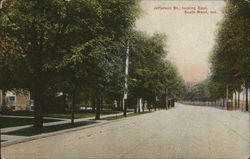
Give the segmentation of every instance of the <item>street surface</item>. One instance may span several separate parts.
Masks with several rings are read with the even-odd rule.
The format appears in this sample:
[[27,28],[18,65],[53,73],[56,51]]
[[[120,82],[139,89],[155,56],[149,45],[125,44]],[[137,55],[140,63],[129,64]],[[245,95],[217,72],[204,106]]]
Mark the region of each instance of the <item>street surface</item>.
[[143,158],[152,159],[161,159],[165,158],[174,159],[193,159],[197,158],[202,159],[247,159],[250,153],[249,134],[249,113],[237,111],[227,111],[209,107],[190,106],[177,103],[176,107],[169,110],[164,110],[128,118],[103,125],[68,133],[58,135],[32,141],[9,146],[2,149],[2,154],[5,159],[35,159],[37,158],[42,159],[46,158],[57,159],[86,159],[90,158],[103,159],[139,159]]

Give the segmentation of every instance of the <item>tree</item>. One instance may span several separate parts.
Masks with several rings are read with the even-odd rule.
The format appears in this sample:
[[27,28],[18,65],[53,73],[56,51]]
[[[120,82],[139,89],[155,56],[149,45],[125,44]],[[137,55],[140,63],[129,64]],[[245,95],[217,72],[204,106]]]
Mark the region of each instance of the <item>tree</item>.
[[[58,87],[58,90],[67,91],[74,95],[79,87],[91,83],[96,85],[96,91],[101,87],[99,81],[105,76],[106,72],[101,72],[102,68],[100,63],[108,52],[106,50],[114,40],[125,34],[128,28],[132,26],[136,18],[139,9],[138,1],[125,1],[119,2],[115,0],[108,1],[94,0],[76,0],[72,1],[50,0],[26,0],[22,1],[12,0],[5,3],[0,19],[0,38],[1,48],[5,48],[1,52],[1,68],[8,68],[8,70],[2,69],[0,74],[14,75],[9,82],[6,78],[0,81],[7,89],[16,88],[24,88],[29,90],[33,94],[35,103],[35,118],[34,127],[41,130],[43,123],[43,113],[44,103],[46,100],[45,95],[57,82],[65,81],[66,85]],[[15,64],[11,61],[15,61]]]
[[[249,76],[250,74],[249,69],[250,56],[249,43],[250,37],[245,35],[249,35],[249,30],[250,26],[249,19],[249,9],[250,5],[249,1],[242,0],[238,1],[234,0],[229,0],[226,7],[224,11],[224,18],[220,25],[217,35],[216,44],[212,56],[211,60],[212,66],[212,76],[213,80],[222,84],[224,83],[230,87],[230,89],[239,90],[240,84],[241,86],[244,82],[246,87],[250,80]],[[248,111],[248,100],[246,100],[246,108]]]
[[166,36],[162,34],[154,34],[152,37],[142,32],[134,32],[133,36],[130,41],[132,43],[130,51],[130,61],[129,84],[129,95],[130,99],[136,101],[135,98],[142,98],[150,104],[155,104],[156,97],[160,97],[164,94],[167,87],[170,91],[171,96],[172,94],[172,98],[179,99],[181,96],[184,84],[183,80],[178,74],[176,69],[171,63],[166,60],[167,51],[166,50]]

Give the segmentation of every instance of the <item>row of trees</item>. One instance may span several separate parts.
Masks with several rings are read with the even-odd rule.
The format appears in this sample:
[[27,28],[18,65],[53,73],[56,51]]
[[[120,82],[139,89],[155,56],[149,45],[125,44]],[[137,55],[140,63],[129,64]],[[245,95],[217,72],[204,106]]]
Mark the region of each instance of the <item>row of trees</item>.
[[[139,1],[123,1],[111,0],[107,1],[99,0],[74,0],[70,1],[58,0],[8,0],[0,11],[0,88],[4,91],[16,89],[22,89],[30,91],[35,103],[35,118],[34,127],[38,129],[42,129],[44,108],[48,104],[48,96],[57,92],[62,92],[67,95],[67,99],[72,101],[72,124],[74,121],[74,106],[79,95],[90,101],[92,105],[96,108],[96,119],[100,119],[100,107],[105,102],[113,102],[114,99],[122,100],[124,91],[129,91],[129,99],[141,97],[153,102],[156,96],[160,96],[163,91],[167,87],[170,91],[173,98],[179,98],[183,92],[184,88],[183,81],[172,64],[166,61],[165,36],[160,34],[151,36],[132,30],[137,17],[140,15]],[[129,85],[128,90],[124,90],[124,81],[125,75],[124,71],[126,55],[126,51],[129,47],[130,51],[130,66],[128,82]]]
[[210,94],[208,84],[208,80],[203,80],[205,81],[202,81],[193,85],[191,85],[189,89],[188,89],[184,98],[185,101],[200,101],[205,102],[210,100]]
[[[240,107],[240,103],[243,102],[240,99],[240,94],[238,94],[242,92],[242,87],[241,87],[237,85],[229,85],[215,81],[212,76],[211,76],[206,79],[195,84],[194,84],[187,90],[185,95],[183,99],[185,101],[198,102],[202,102],[199,104],[205,104],[205,105],[209,104],[214,105],[226,106],[226,102],[230,99],[234,98],[235,107],[238,108]],[[247,107],[247,97],[246,99],[246,109]],[[237,87],[237,91],[235,90]],[[219,103],[215,102],[219,101]],[[239,91],[238,92],[238,93],[235,92]]]
[[[193,85],[186,93],[184,100],[189,101],[197,101],[205,103],[209,102],[213,103],[212,102],[216,103],[216,101],[222,99],[223,103],[222,104],[224,107],[226,103],[227,91],[226,93],[226,87],[224,84],[220,84],[216,82],[215,83],[211,77],[208,77],[208,78]],[[232,91],[231,88],[228,92],[229,92],[228,97],[231,98],[232,98]]]
[[183,95],[185,91],[185,86],[182,77],[178,74],[177,70],[172,63],[166,60],[167,53],[166,46],[166,36],[162,34],[155,34],[151,36],[141,32],[135,32],[133,38],[131,38],[130,60],[129,85],[128,89],[129,91],[129,98],[135,103],[129,103],[132,105],[136,105],[136,99],[141,98],[147,101],[149,105],[157,103],[157,98],[161,98],[162,94],[166,93],[166,88],[168,91],[168,97],[176,100],[180,99]]
[[249,45],[250,41],[249,32],[250,28],[249,17],[250,5],[249,1],[243,0],[228,0],[226,6],[224,10],[224,17],[223,21],[219,24],[219,28],[217,32],[216,44],[215,45],[210,59],[211,67],[211,75],[210,79],[206,80],[199,84],[200,87],[205,84],[209,91],[210,91],[209,95],[205,95],[204,99],[209,97],[210,100],[214,100],[222,98],[226,98],[226,89],[231,97],[234,92],[242,92],[242,85],[244,85],[246,89],[246,110],[248,110],[248,91],[250,80],[250,54]]

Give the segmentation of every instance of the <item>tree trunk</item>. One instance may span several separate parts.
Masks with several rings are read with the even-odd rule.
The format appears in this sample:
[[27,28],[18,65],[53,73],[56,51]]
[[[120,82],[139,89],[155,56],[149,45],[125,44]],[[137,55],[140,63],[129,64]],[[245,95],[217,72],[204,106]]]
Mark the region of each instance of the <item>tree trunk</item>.
[[75,111],[75,98],[76,100],[75,94],[72,95],[72,99],[71,112],[71,124],[74,125]]
[[236,90],[234,94],[235,94],[235,111],[237,108],[237,95]]
[[121,101],[122,100],[118,100],[118,107],[120,110],[122,106]]
[[245,84],[246,94],[246,102],[245,107],[246,105],[246,111],[248,111],[248,105],[249,107],[248,102],[248,82],[246,80]]
[[95,110],[96,106],[96,100],[94,95],[91,100],[92,106],[92,112],[95,113],[96,109]]
[[102,95],[100,101],[101,112],[100,113],[103,111],[104,105],[103,106],[104,100]]
[[237,106],[239,110],[240,108],[240,91],[238,91],[238,105]]
[[100,106],[101,102],[100,101],[100,97],[97,97],[97,101],[96,105],[97,103],[96,108],[96,115],[95,120],[100,120]]
[[100,102],[100,110],[103,111],[103,97],[101,95]]
[[6,99],[5,101],[6,91],[4,90],[2,90],[2,106],[6,106]]
[[138,100],[136,98],[136,103],[134,107],[134,113],[137,113],[137,108]]
[[124,101],[124,105],[123,116],[126,117],[127,115],[127,103],[125,99]]
[[123,110],[123,99],[120,100],[120,106],[122,112]]
[[225,98],[223,98],[223,107],[225,107]]
[[35,103],[34,110],[34,128],[40,131],[42,131],[43,125],[43,114],[44,100],[44,96],[45,92],[42,88],[41,86],[40,88],[38,88],[34,89],[34,105]]
[[156,109],[157,104],[157,100],[158,100],[157,96],[156,96],[154,104],[154,111],[156,111],[157,107]]
[[145,109],[144,111],[145,107],[145,101],[141,102],[143,103],[142,106],[142,111],[144,114]]
[[137,102],[138,106],[137,104],[138,108],[138,113],[142,112],[141,111],[140,106],[140,98],[137,98]]

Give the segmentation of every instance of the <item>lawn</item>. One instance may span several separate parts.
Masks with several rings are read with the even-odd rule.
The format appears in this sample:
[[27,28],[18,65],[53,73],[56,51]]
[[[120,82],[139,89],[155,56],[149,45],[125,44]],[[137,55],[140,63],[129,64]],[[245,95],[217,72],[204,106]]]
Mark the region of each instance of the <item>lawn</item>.
[[[47,113],[44,115],[45,117],[62,118],[67,119],[71,119],[71,114],[70,112],[66,112],[64,113]],[[94,117],[95,115],[95,113],[91,111],[83,111],[79,112],[75,112],[75,119],[83,118]],[[28,111],[12,111],[14,112],[9,112],[8,116],[9,115],[14,116],[34,116],[34,112]],[[115,114],[120,113],[122,112],[120,111],[104,110],[102,112],[101,110],[101,115]]]
[[[71,113],[69,112],[67,113],[49,113],[45,115],[46,117],[61,118],[71,119]],[[95,117],[95,113],[91,112],[78,112],[74,114],[75,119],[83,118],[94,117]],[[106,115],[113,114],[122,113],[119,111],[101,111],[101,115]]]
[[70,123],[57,125],[51,126],[44,126],[42,131],[37,131],[39,130],[34,129],[34,127],[25,128],[18,130],[5,133],[2,134],[6,135],[10,135],[25,136],[32,136],[42,134],[44,134],[57,131],[73,128],[74,128],[78,127],[92,124],[97,123],[96,121],[83,121],[81,122],[77,122],[73,125]]
[[[3,128],[11,127],[20,126],[29,125],[33,124],[33,120],[34,122],[33,118],[21,118],[5,117],[0,117],[0,127]],[[46,123],[51,122],[59,121],[61,120],[48,119],[44,119],[45,124]]]
[[[59,118],[63,118],[70,119],[71,117],[71,113],[51,113],[44,115],[47,117]],[[74,115],[75,119],[83,118],[94,117],[95,115],[95,113],[75,113]]]

